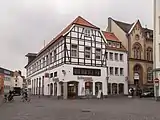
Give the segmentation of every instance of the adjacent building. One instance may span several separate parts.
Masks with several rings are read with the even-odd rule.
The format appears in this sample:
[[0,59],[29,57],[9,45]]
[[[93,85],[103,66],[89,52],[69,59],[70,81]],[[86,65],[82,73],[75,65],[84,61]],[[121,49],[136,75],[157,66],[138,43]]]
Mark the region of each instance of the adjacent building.
[[13,75],[13,71],[0,67],[0,94],[8,93],[10,89],[11,91],[13,89],[12,82]]
[[[128,52],[128,77],[129,85],[136,88],[139,87],[143,88],[148,87],[146,88],[154,86],[153,85],[152,71],[153,67],[153,30],[146,28],[142,27],[142,26],[139,20],[133,23],[127,23],[116,20],[112,18],[109,18],[108,21],[108,26],[107,30],[108,32],[112,32],[117,36],[124,46]],[[158,21],[159,20],[157,16],[157,23]],[[159,50],[159,49],[160,48],[156,49]],[[158,25],[157,28],[158,30]]]
[[13,89],[16,93],[20,95],[23,88],[24,90],[25,87],[25,80],[24,76],[21,75],[21,71],[15,71],[13,77],[12,83],[13,87]]
[[154,73],[153,71],[154,77],[154,79],[158,81],[157,82],[155,81],[156,82],[155,85],[155,96],[160,96],[160,86],[159,88],[160,82],[159,84],[160,76],[160,1],[158,0],[154,0],[154,8],[153,6],[154,10],[154,67],[153,65],[154,69]]
[[105,58],[106,50],[106,40],[103,33],[101,32],[100,28],[92,24],[83,18],[79,16],[68,26],[59,34],[46,46],[37,54],[33,53],[30,53],[26,55],[28,58],[28,63],[25,67],[27,71],[27,81],[31,81],[28,83],[32,83],[27,87],[30,87],[32,94],[42,95],[46,95],[63,96],[64,99],[69,98],[73,98],[86,96],[97,96],[100,90],[102,91],[104,96],[106,96],[108,92],[107,91],[107,83],[106,56]]
[[107,77],[108,79],[108,93],[109,95],[121,94],[127,95],[128,93],[128,66],[127,55],[127,51],[124,46],[123,46],[121,41],[116,37],[114,33],[106,32],[103,31],[103,33],[107,41],[106,58],[106,63],[108,71]]

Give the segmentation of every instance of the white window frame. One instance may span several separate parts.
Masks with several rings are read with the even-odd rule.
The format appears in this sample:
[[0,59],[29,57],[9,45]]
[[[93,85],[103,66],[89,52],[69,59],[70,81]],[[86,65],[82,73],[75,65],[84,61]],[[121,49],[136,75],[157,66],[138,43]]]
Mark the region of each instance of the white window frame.
[[[120,54],[119,55],[119,59],[120,61],[124,61],[124,54]],[[121,55],[122,55],[122,59],[121,60]]]
[[[78,55],[78,45],[76,44],[71,44],[71,57],[77,57]],[[75,46],[76,46],[76,48],[72,47]]]
[[115,75],[118,76],[119,74],[118,75],[119,71],[119,68],[117,67],[115,67]]
[[120,68],[120,76],[123,76],[124,74],[124,68]]
[[54,57],[54,62],[57,61],[57,49],[54,49],[54,53],[53,51]]
[[87,28],[85,28],[84,31],[84,36],[89,37],[91,36],[91,29]]
[[[85,56],[83,56],[87,59],[90,59],[91,57],[91,47],[89,46],[85,46]],[[86,50],[86,48],[90,48],[90,50]],[[86,57],[86,54],[90,56],[88,57]]]
[[118,53],[114,53],[115,57],[115,61],[116,61],[120,60],[118,58]]
[[[101,48],[95,48],[95,59],[96,59],[100,60],[101,58]],[[98,57],[100,58],[97,58]]]
[[[113,53],[111,52],[109,52],[109,59],[113,61]],[[112,59],[111,57],[112,54]]]

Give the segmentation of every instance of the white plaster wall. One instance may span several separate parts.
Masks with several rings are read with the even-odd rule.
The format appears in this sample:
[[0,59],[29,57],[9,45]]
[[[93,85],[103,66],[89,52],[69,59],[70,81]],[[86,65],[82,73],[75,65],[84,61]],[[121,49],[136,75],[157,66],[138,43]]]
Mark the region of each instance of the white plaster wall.
[[[15,76],[12,80],[12,83],[13,87],[18,87],[22,88],[23,86],[23,78],[20,76],[17,77],[17,82],[15,82],[16,77]],[[17,84],[17,86],[14,85]]]
[[[89,77],[92,77],[93,81],[93,88],[95,88],[95,82],[102,82],[103,86],[102,87],[103,91],[102,89],[104,95],[107,95],[107,88],[106,73],[106,68],[96,67],[83,66],[71,65],[64,65],[64,69],[66,70],[66,75],[63,77],[65,82],[71,81],[75,81],[79,82],[79,91],[78,89],[79,95],[82,95],[84,94],[81,94],[82,88],[83,87],[85,87],[85,82],[82,81],[84,80],[79,80],[78,81],[77,76]],[[89,76],[77,75],[73,75],[73,67],[88,68],[101,69],[101,76]],[[94,90],[93,93],[95,93]]]
[[[124,70],[124,75],[121,76],[120,73],[120,68],[119,70],[119,74],[117,77],[115,74],[115,69],[113,70],[114,74],[112,75],[109,74],[109,81],[107,82],[112,83],[118,83],[116,84],[123,83],[124,85],[124,94],[128,94],[128,81],[127,83],[126,78],[128,75],[128,69],[127,65],[128,67],[127,58],[127,53],[125,52],[115,51],[111,50],[107,50],[108,53],[110,52],[112,52],[113,54],[113,61],[109,59],[109,53],[108,56],[107,64],[108,68],[108,72],[109,71],[109,67],[112,67],[116,68],[114,67],[123,68]],[[123,61],[118,61],[120,60],[116,61],[114,60],[115,56],[114,58],[114,53],[119,53],[118,54],[118,57],[120,53],[121,54],[123,54]],[[119,59],[119,57],[117,58]]]

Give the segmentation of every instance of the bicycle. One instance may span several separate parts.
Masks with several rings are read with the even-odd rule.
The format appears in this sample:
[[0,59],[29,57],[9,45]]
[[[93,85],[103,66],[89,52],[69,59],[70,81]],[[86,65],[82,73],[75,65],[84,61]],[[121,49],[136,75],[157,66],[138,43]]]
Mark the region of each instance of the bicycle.
[[22,96],[21,100],[22,98],[22,102],[30,102],[32,100],[28,97],[26,97]]

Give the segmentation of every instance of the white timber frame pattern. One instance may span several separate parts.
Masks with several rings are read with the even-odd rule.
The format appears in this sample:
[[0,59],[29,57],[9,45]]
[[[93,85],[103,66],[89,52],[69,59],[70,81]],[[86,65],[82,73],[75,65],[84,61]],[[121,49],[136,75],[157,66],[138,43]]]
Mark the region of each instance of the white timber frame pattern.
[[[96,28],[78,24],[72,24],[68,30],[64,33],[54,40],[53,40],[52,44],[48,45],[46,49],[38,54],[36,58],[26,66],[27,72],[27,78],[31,80],[31,86],[30,84],[32,94],[63,96],[66,98],[68,89],[66,87],[67,84],[60,85],[63,83],[74,81],[81,82],[78,86],[78,96],[80,96],[83,94],[81,92],[84,86],[85,82],[85,80],[83,81],[78,79],[79,75],[81,77],[85,77],[87,76],[92,77],[92,83],[93,81],[92,90],[92,95],[95,95],[96,90],[95,89],[96,85],[95,87],[96,82],[101,82],[103,90],[102,90],[104,95],[107,95],[107,85],[106,78],[107,74],[106,69],[106,55],[105,57],[106,49],[106,40],[103,35],[99,28]],[[70,69],[72,70],[65,73],[65,74],[69,74],[72,73],[70,77],[71,78],[64,76],[64,68],[65,70]],[[49,75],[47,78],[44,73],[48,73]],[[85,69],[83,70],[79,70],[83,68]],[[69,65],[71,66],[68,68],[68,64]],[[72,76],[76,76],[76,78],[74,77]],[[51,90],[51,86],[53,87]]]

